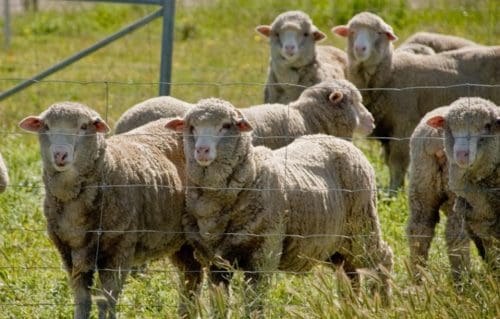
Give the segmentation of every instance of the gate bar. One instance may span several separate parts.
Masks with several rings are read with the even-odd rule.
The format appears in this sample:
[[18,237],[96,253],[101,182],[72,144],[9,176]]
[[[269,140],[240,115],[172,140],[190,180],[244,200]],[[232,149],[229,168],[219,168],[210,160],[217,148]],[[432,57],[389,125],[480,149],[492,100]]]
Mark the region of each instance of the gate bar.
[[15,93],[27,87],[28,87],[46,77],[92,53],[127,34],[132,32],[157,18],[163,16],[164,12],[164,7],[153,13],[142,18],[111,35],[105,38],[93,45],[52,66],[31,78],[22,82],[10,89],[1,93],[0,96],[0,101]]

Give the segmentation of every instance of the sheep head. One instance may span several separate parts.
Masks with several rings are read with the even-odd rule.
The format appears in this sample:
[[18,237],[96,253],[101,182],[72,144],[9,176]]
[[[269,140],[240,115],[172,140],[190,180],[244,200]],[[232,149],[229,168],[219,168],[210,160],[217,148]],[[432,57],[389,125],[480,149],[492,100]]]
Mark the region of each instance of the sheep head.
[[42,156],[44,163],[44,169],[52,168],[58,172],[63,172],[72,168],[78,170],[74,166],[79,166],[78,163],[87,161],[91,156],[96,156],[98,135],[109,132],[109,128],[96,112],[81,104],[70,102],[60,102],[52,105],[39,116],[29,116],[20,121],[19,126],[23,129],[27,131],[38,133],[39,137]]

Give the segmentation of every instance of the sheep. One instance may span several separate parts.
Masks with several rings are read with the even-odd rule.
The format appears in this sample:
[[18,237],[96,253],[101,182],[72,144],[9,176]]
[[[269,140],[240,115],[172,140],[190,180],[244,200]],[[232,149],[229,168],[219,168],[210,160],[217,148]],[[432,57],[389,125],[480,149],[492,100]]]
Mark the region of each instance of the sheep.
[[462,226],[462,217],[452,208],[455,201],[455,194],[448,188],[448,164],[443,145],[443,130],[439,128],[434,128],[427,125],[427,120],[437,115],[443,116],[449,111],[449,106],[443,106],[426,114],[417,126],[411,137],[410,144],[409,189],[408,193],[410,212],[407,228],[407,233],[410,251],[410,263],[417,280],[422,280],[419,266],[424,266],[428,258],[428,254],[431,242],[434,236],[435,225],[439,220],[439,209],[443,210],[447,217],[445,234],[448,251],[448,255],[454,280],[458,283],[464,270],[468,268],[470,260],[469,239]]
[[431,54],[454,50],[472,46],[480,46],[479,44],[470,40],[461,37],[429,32],[417,32],[404,41],[398,48],[398,50],[405,50],[416,53],[423,54]]
[[472,98],[462,98],[452,103],[447,113],[443,115],[435,115],[427,120],[427,125],[444,131],[444,144],[445,152],[449,162],[448,186],[456,195],[454,209],[465,218],[465,228],[478,247],[481,255],[490,266],[497,272],[500,268],[500,109],[494,102],[481,98],[476,97]]
[[256,28],[257,32],[269,39],[270,47],[270,56],[267,80],[264,91],[264,103],[288,103],[297,99],[302,91],[306,88],[324,80],[345,79],[344,71],[347,63],[346,55],[344,51],[332,46],[316,46],[316,42],[324,40],[327,36],[317,28],[307,14],[301,11],[287,11],[277,16],[271,25],[261,25]]
[[120,117],[115,126],[115,134],[120,134],[126,132],[150,122],[162,118],[182,116],[192,104],[183,101],[170,96],[162,96],[151,98],[135,105],[130,108]]
[[[91,302],[91,289],[94,272],[98,272],[105,300],[98,302],[99,318],[115,318],[115,306],[128,272],[133,266],[140,265],[151,259],[167,255],[181,271],[187,271],[181,281],[185,283],[183,293],[193,295],[201,281],[201,266],[194,258],[192,250],[182,233],[182,216],[184,212],[184,198],[185,162],[180,139],[172,134],[165,135],[164,123],[160,120],[127,133],[104,139],[104,134],[110,130],[97,112],[82,104],[74,102],[61,102],[52,105],[39,116],[28,116],[18,124],[22,129],[38,133],[43,166],[43,180],[45,187],[44,213],[47,220],[48,235],[60,254],[69,277],[74,296],[74,318],[90,318]],[[184,304],[178,310],[184,312]]]
[[372,116],[362,103],[362,98],[360,93],[353,84],[346,80],[334,80],[332,81],[324,81],[309,88],[302,92],[299,99],[286,105],[282,104],[267,104],[254,106],[240,110],[242,114],[253,125],[253,144],[257,146],[261,145],[274,149],[280,148],[290,143],[296,138],[303,135],[321,133],[349,139],[356,133],[363,135],[369,135],[374,127],[374,120]]
[[[357,268],[366,267],[376,271],[382,280],[381,293],[387,302],[390,294],[389,273],[392,269],[392,250],[382,239],[376,208],[376,187],[373,169],[361,151],[351,143],[342,139],[320,134],[300,137],[286,147],[275,150],[251,144],[251,125],[230,102],[212,98],[199,101],[183,118],[169,121],[166,125],[169,129],[183,133],[188,178],[186,198],[187,218],[184,225],[190,241],[195,248],[195,254],[202,264],[216,271],[218,264],[214,260],[222,260],[243,270],[251,282],[258,286],[260,271],[276,269],[295,272],[306,271],[319,261],[331,265],[343,265],[355,288],[359,282]],[[217,272],[211,274],[212,283],[226,285],[228,278]]]
[[398,47],[396,50],[399,51],[403,51],[415,54],[426,55],[431,55],[436,54],[435,50],[428,46],[423,44],[417,43],[408,43]]
[[[362,91],[364,103],[375,118],[376,126],[373,135],[379,137],[396,137],[392,139],[381,139],[387,164],[390,170],[390,188],[394,190],[403,186],[405,174],[409,161],[409,146],[407,140],[423,115],[436,107],[447,105],[462,96],[479,96],[489,98],[496,102],[500,102],[500,89],[488,85],[500,83],[500,46],[488,47],[469,47],[433,55],[419,55],[401,51],[393,51],[392,42],[398,39],[391,27],[375,14],[363,12],[354,16],[347,25],[337,26],[332,29],[333,33],[348,38],[347,52],[348,56],[347,78]],[[479,84],[469,85],[465,83]]]
[[3,193],[6,189],[9,183],[8,170],[3,159],[2,155],[0,153],[0,193]]
[[[324,81],[309,88],[302,92],[298,100],[287,104],[267,104],[238,109],[250,122],[254,128],[253,133],[253,144],[266,146],[273,149],[285,146],[301,135],[321,133],[346,138],[352,138],[354,132],[363,135],[367,135],[374,129],[374,121],[372,116],[362,103],[362,96],[353,84],[346,80],[333,80],[331,81]],[[151,100],[139,104],[123,114],[118,122],[121,128],[132,128],[149,120],[173,116],[179,108],[172,108],[170,103],[162,103],[163,99],[157,98],[159,104],[145,103]],[[185,112],[179,112],[178,116],[183,116]]]

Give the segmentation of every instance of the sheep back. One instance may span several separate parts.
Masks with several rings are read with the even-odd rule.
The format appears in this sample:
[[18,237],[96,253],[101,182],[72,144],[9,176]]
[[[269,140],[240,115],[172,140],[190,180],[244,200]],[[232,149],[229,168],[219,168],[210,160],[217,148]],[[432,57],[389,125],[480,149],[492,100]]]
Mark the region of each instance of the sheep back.
[[135,105],[130,108],[120,116],[115,126],[115,134],[120,134],[126,132],[150,122],[162,118],[166,118],[170,117],[183,116],[191,104],[181,100],[168,96],[161,96],[146,100]]

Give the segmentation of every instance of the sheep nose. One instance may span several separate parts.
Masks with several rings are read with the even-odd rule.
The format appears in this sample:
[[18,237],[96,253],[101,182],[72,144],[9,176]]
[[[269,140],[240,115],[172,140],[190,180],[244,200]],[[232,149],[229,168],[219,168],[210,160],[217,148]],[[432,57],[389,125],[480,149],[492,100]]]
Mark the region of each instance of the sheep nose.
[[209,152],[209,147],[205,146],[198,146],[200,147],[196,147],[196,153],[199,155],[207,155]]
[[285,50],[287,54],[293,55],[295,51],[295,45],[285,45]]
[[365,53],[367,48],[366,46],[356,46],[356,51],[357,49],[358,53]]
[[63,166],[67,164],[68,160],[70,160],[69,156],[70,151],[70,147],[69,147],[65,145],[51,145],[51,150],[54,162],[57,166]]
[[469,151],[465,150],[459,150],[455,152],[455,157],[457,161],[458,164],[463,165],[468,165],[469,163]]

